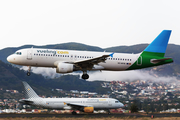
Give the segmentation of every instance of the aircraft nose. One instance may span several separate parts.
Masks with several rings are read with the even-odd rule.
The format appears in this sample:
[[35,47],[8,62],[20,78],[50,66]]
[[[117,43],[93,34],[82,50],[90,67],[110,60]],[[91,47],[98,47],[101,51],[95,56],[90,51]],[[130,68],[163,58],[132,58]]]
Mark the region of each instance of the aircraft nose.
[[122,103],[120,103],[120,107],[124,107],[124,104]]
[[11,63],[12,63],[14,58],[13,57],[12,55],[11,55],[7,57],[7,61]]

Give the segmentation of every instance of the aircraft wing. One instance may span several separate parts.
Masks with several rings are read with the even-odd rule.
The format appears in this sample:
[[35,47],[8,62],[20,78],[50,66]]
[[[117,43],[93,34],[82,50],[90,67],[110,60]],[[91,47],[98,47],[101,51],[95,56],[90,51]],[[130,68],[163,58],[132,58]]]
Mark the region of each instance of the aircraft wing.
[[80,67],[81,69],[85,68],[91,70],[96,63],[96,65],[101,62],[105,62],[106,58],[110,56],[111,56],[112,58],[114,53],[113,53],[108,55],[104,55],[97,57],[93,58],[84,60],[73,62],[64,62],[67,63],[73,64],[77,67]]
[[78,109],[84,107],[90,107],[90,105],[79,104],[75,103],[65,103],[64,101],[64,105],[65,104],[72,107],[73,108]]

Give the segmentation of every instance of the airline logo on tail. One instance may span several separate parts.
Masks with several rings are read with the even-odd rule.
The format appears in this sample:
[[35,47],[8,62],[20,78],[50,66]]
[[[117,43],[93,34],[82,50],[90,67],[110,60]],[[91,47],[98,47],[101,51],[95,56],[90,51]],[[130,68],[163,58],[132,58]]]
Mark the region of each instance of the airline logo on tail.
[[154,40],[140,55],[136,62],[131,66],[128,69],[128,70],[137,69],[145,68],[153,66],[156,66],[169,63],[173,62],[173,59],[172,58],[168,58],[164,57],[168,43],[171,32],[171,30],[163,30]]
[[24,81],[22,82],[24,86],[25,95],[25,99],[35,98],[39,98],[39,97],[35,92],[29,85],[27,82]]

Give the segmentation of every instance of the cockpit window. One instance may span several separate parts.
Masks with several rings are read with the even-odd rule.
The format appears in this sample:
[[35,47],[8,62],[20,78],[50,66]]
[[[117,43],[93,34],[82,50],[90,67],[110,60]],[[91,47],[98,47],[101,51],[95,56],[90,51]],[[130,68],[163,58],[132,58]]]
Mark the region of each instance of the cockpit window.
[[120,101],[115,101],[115,103],[118,103]]
[[15,52],[15,54],[19,55],[23,55],[22,54],[21,52]]

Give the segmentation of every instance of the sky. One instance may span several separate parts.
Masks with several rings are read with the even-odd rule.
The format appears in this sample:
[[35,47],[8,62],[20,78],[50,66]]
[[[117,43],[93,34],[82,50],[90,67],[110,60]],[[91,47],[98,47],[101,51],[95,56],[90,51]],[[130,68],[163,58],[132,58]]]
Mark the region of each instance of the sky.
[[17,47],[29,44],[38,45],[57,44],[71,42],[76,42],[99,47],[104,48],[126,45],[132,45],[144,43],[151,43],[156,36],[164,29],[173,30],[170,39],[170,43],[180,45],[180,37],[179,33],[180,29],[180,15],[179,17],[180,9],[180,0],[52,0],[32,0],[28,1],[24,0],[1,0],[0,3],[0,42],[1,40],[0,49],[8,47]]

